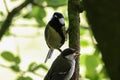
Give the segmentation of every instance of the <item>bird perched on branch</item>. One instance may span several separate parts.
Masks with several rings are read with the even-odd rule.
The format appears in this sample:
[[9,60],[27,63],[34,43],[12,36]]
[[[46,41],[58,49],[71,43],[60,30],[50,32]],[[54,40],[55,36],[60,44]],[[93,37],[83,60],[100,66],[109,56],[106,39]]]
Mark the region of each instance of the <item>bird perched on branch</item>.
[[74,72],[75,68],[75,58],[79,55],[78,51],[75,51],[77,50],[70,48],[68,48],[64,50],[54,61],[51,67],[45,77],[44,80],[70,80]]
[[52,18],[48,23],[45,29],[45,39],[48,46],[50,48],[46,58],[45,61],[45,62],[51,57],[54,50],[54,49],[58,49],[61,53],[62,50],[60,48],[64,43],[66,38],[66,34],[65,25],[64,18],[62,14],[58,12],[55,12],[52,17]]

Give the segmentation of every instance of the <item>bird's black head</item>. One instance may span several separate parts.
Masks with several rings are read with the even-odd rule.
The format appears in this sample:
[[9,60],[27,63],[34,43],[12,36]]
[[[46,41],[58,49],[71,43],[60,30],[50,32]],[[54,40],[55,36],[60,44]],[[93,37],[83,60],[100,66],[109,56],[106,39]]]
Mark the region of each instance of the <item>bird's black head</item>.
[[63,57],[73,54],[78,51],[72,48],[68,48],[64,50],[61,54]]
[[64,18],[62,14],[58,12],[56,12],[53,14],[53,18],[59,18],[57,19],[61,18]]
[[65,25],[64,18],[62,14],[58,12],[55,12],[52,17],[52,18],[49,23],[52,27],[61,27]]

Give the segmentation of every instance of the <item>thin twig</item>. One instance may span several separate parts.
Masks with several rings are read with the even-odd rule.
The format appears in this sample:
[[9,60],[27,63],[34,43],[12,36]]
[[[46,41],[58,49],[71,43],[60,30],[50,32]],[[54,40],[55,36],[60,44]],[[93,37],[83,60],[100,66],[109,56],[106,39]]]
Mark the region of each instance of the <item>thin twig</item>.
[[3,0],[5,8],[8,14],[9,14],[9,10],[7,5],[6,0]]
[[40,77],[43,77],[43,75],[41,75],[35,72],[30,72],[33,74]]
[[27,71],[20,71],[20,75],[25,75],[26,73],[30,73],[39,77],[43,77],[43,76],[35,72]]
[[0,63],[0,67],[6,68],[10,68],[11,67],[1,64]]

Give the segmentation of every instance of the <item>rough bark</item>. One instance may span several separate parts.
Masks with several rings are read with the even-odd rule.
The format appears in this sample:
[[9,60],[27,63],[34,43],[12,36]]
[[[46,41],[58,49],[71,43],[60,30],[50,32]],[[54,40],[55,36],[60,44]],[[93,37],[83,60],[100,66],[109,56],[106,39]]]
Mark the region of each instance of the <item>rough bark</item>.
[[[80,20],[79,13],[82,12],[82,8],[80,4],[80,0],[68,0],[68,10],[69,24],[69,32],[68,30],[69,34],[69,47],[71,48],[78,49],[76,50],[80,51]],[[71,80],[79,80],[79,56],[76,60],[76,65],[75,72]]]

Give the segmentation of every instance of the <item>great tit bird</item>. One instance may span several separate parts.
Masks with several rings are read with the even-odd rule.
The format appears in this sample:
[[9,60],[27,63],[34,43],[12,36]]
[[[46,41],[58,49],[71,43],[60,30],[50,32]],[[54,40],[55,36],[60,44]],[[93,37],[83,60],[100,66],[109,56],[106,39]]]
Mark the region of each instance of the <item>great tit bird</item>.
[[44,80],[70,80],[74,72],[75,68],[75,60],[76,56],[80,55],[79,54],[77,50],[76,52],[76,50],[71,48],[68,48],[66,49],[56,58],[48,72],[45,77]]
[[60,48],[64,43],[66,38],[66,34],[65,25],[64,18],[62,14],[58,12],[55,12],[52,17],[52,18],[48,23],[45,29],[45,39],[47,44],[50,49],[49,50],[46,58],[45,61],[46,63],[47,59],[49,59],[51,57],[54,50],[54,49],[58,49],[61,53],[62,50]]

